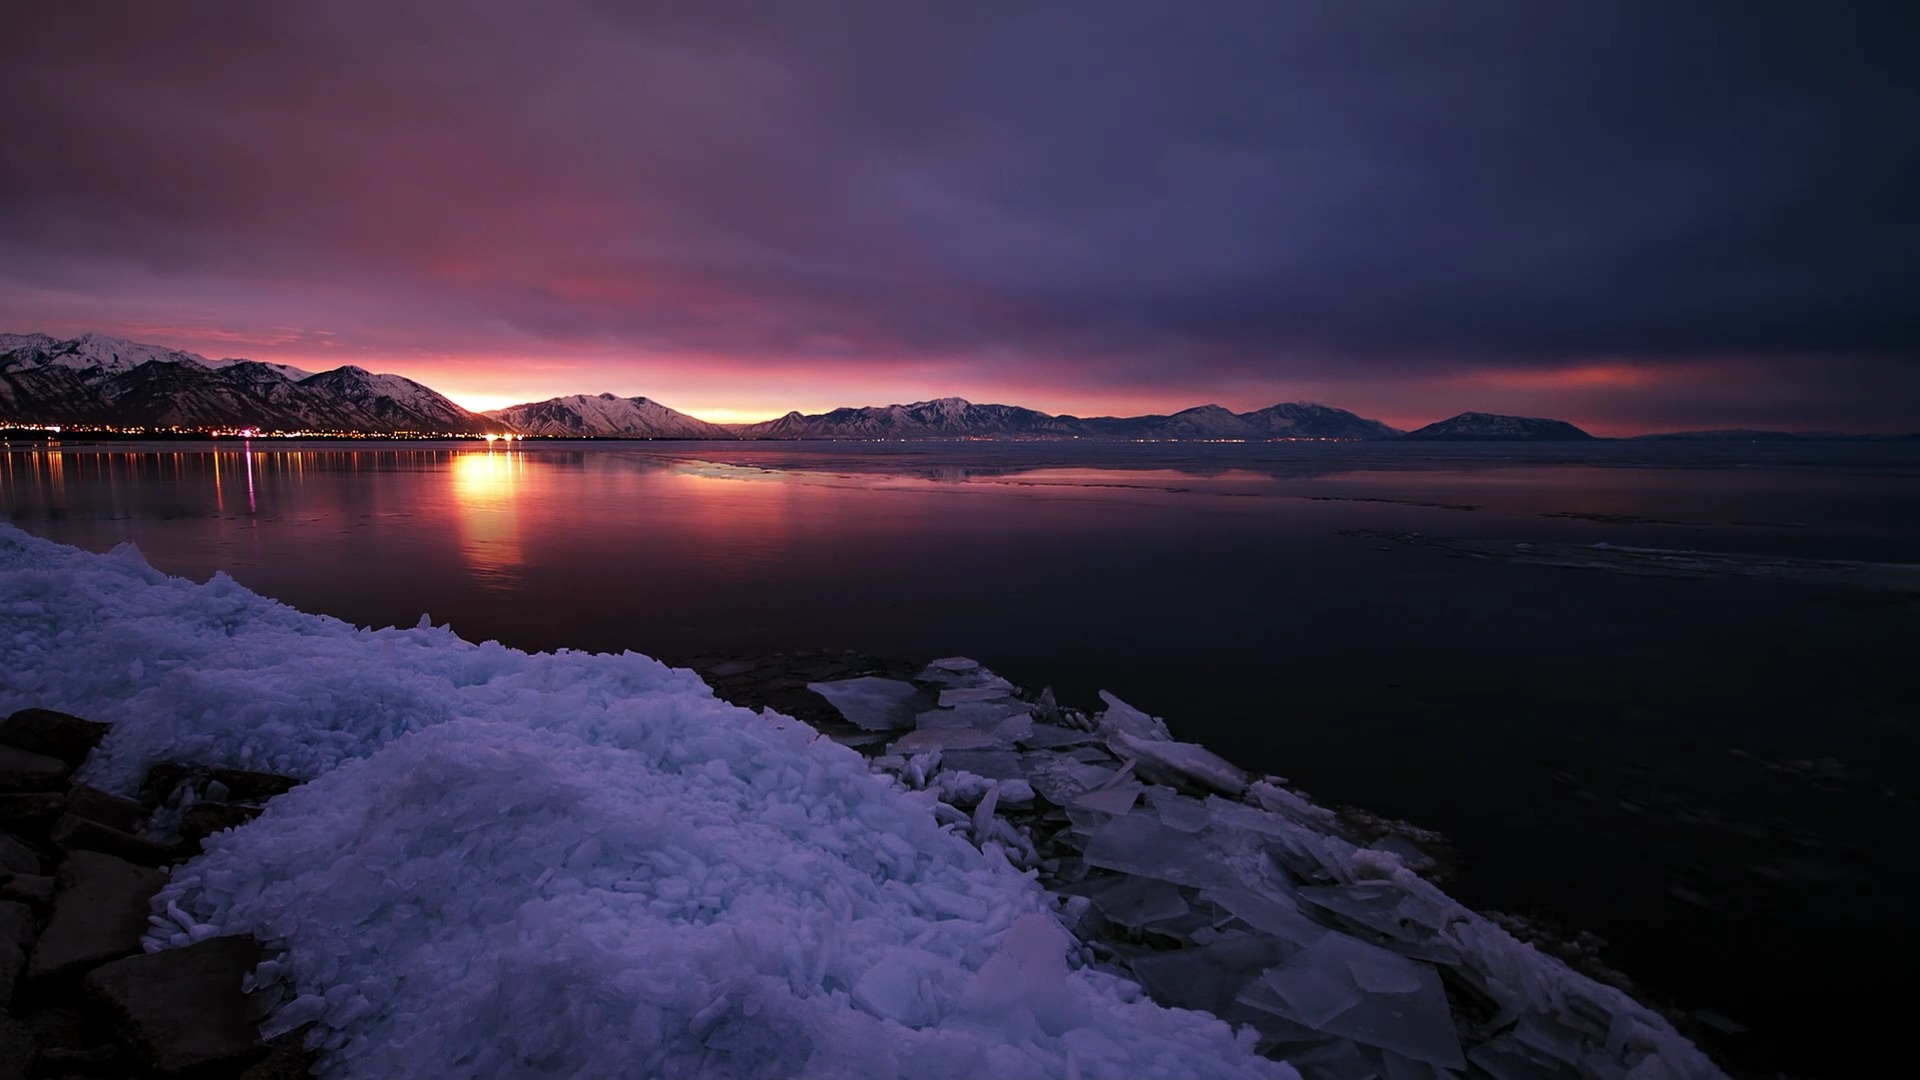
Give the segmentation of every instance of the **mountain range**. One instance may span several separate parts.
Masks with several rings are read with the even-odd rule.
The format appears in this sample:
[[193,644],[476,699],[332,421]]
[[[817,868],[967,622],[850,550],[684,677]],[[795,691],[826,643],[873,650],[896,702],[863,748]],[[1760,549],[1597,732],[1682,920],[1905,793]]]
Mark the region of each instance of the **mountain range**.
[[[89,333],[66,341],[44,334],[0,334],[0,426],[58,424],[122,427],[363,433],[522,434],[563,437],[808,440],[819,439],[973,439],[1207,440],[1328,439],[1483,441],[1574,441],[1594,437],[1564,420],[1468,412],[1407,432],[1332,406],[1287,402],[1243,414],[1209,404],[1165,415],[1080,417],[949,397],[909,404],[844,408],[817,414],[794,413],[759,423],[718,425],[683,414],[646,397],[573,395],[476,414],[412,379],[345,366],[317,373],[290,366],[233,358],[214,360],[188,352]],[[1873,438],[1810,432],[1718,430],[1639,436],[1646,439],[1731,440]]]
[[196,354],[91,334],[63,341],[44,334],[0,334],[0,419],[15,423],[70,424],[157,428],[247,428],[282,431],[475,434],[510,430],[497,421],[469,412],[424,385],[394,374],[375,374],[351,365],[315,374],[298,368],[237,359],[210,360]]
[[1565,421],[1544,418],[1512,416],[1469,411],[1404,434],[1404,439],[1416,441],[1581,441],[1595,439],[1591,434]]

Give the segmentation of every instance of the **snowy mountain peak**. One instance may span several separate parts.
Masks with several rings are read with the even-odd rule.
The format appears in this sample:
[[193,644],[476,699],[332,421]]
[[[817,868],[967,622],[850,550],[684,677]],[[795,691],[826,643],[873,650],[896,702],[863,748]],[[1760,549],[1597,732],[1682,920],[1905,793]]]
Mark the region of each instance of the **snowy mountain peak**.
[[730,439],[735,436],[730,431],[686,415],[644,397],[622,398],[609,392],[596,395],[576,395],[517,405],[486,414],[526,434],[568,437]]
[[93,331],[63,342],[42,334],[0,335],[0,420],[35,423],[100,424],[122,426],[373,432],[481,432],[499,427],[464,410],[428,388],[397,375],[375,375],[353,365],[316,375],[294,367],[233,358],[212,361],[193,353],[129,341]]

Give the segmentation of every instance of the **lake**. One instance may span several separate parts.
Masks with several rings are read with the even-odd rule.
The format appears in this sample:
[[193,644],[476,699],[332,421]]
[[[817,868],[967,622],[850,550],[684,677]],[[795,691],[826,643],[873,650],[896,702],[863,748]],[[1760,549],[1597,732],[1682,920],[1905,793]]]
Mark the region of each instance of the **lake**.
[[155,567],[199,580],[222,570],[265,595],[364,625],[449,623],[465,637],[533,649],[636,650],[667,658],[835,648],[916,661],[958,653],[1080,705],[1105,688],[1250,769],[1281,774],[1327,802],[1352,804],[1448,834],[1464,865],[1452,891],[1476,907],[1540,916],[1608,939],[1604,959],[1633,977],[1644,996],[1706,1014],[1714,1051],[1744,1064],[1815,1075],[1891,1046],[1894,1035],[1853,1028],[1866,1006],[1838,988],[1920,943],[1906,910],[1920,828],[1909,782],[1919,758],[1912,662],[1920,645],[1920,444],[1620,443],[1570,445],[641,443],[225,443],[16,446],[0,455],[0,506],[22,529],[98,552],[132,539]]

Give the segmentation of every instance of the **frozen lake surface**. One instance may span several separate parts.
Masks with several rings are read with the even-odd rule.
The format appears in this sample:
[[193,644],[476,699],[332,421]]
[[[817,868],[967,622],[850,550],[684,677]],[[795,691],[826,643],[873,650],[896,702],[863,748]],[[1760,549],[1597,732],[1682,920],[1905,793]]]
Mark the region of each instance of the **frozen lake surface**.
[[[1468,864],[1452,892],[1478,907],[1549,915],[1608,938],[1607,956],[1646,992],[1752,1030],[1727,1044],[1741,1058],[1815,1076],[1835,1066],[1832,1033],[1851,1029],[1851,1005],[1817,990],[1917,942],[1901,901],[1913,883],[1906,855],[1920,840],[1908,779],[1918,758],[1908,665],[1920,642],[1911,564],[1920,562],[1920,448],[1910,444],[1601,444],[1592,446],[809,444],[537,444],[510,452],[463,445],[134,444],[93,448],[70,444],[57,453],[16,448],[0,457],[0,500],[11,523],[98,552],[131,538],[155,567],[202,581],[218,568],[265,595],[362,624],[411,626],[426,611],[467,638],[530,648],[634,649],[663,658],[838,647],[915,660],[964,653],[1022,684],[1052,684],[1070,705],[1108,688],[1244,767],[1281,773],[1315,794],[1448,833]],[[1872,1033],[1852,1032],[1850,1053],[1875,1050]]]

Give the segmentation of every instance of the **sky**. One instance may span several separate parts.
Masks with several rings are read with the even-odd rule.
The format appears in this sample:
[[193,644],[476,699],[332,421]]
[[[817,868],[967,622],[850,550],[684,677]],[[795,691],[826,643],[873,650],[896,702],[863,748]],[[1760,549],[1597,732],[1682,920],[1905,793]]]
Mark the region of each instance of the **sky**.
[[1169,3],[686,2],[18,3],[0,15],[0,331],[97,331],[219,356],[400,372],[477,409],[571,393],[641,394],[719,422],[953,395],[1089,416],[1316,399],[1408,427],[1470,409],[1563,417],[1603,434],[1718,426],[1920,431],[1919,4],[1272,1]]

